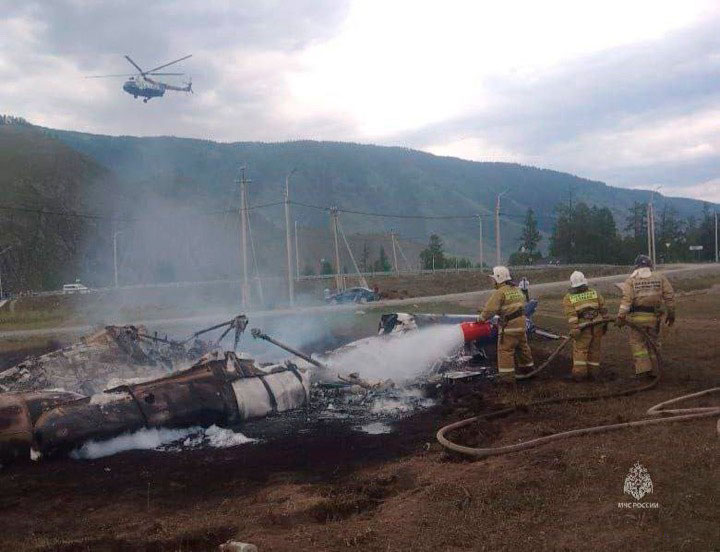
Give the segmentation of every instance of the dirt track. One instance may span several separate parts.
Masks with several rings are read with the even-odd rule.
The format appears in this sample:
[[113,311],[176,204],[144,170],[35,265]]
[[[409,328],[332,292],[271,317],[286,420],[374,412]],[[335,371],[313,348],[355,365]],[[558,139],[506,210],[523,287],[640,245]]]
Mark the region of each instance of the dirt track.
[[[559,379],[568,369],[568,358],[561,358],[536,380],[510,395],[486,385],[465,396],[399,423],[395,434],[367,435],[332,425],[314,431],[278,436],[267,442],[224,450],[205,450],[180,453],[132,452],[92,461],[59,460],[11,468],[0,473],[0,550],[210,550],[230,536],[259,545],[260,550],[520,550],[720,550],[718,458],[720,451],[713,420],[626,431],[554,443],[535,450],[474,462],[447,457],[433,440],[434,432],[444,423],[508,403],[525,402],[536,398],[620,389],[632,384],[626,337],[613,329],[606,339],[605,362],[618,374],[615,380],[570,386]],[[642,418],[648,406],[680,394],[720,384],[719,357],[720,295],[715,288],[680,294],[678,324],[664,334],[665,366],[663,382],[657,389],[638,396],[588,403],[551,406],[520,412],[508,418],[480,424],[462,438],[468,443],[504,444],[566,429]],[[633,500],[623,493],[623,479],[636,461],[648,468],[655,490],[643,500],[658,503],[659,509],[623,510],[617,504]],[[560,307],[558,298],[543,299],[543,311],[553,315]],[[539,323],[564,330],[556,317],[539,315]],[[548,354],[547,345],[534,344],[535,355]],[[611,298],[611,312],[618,304]]]

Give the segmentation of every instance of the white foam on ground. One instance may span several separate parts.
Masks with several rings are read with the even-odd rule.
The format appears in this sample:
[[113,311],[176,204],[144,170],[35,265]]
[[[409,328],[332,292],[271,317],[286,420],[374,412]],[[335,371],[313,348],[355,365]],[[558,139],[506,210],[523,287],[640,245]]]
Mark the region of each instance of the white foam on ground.
[[183,447],[196,448],[206,444],[214,448],[228,448],[256,441],[238,432],[213,425],[198,434],[187,438],[183,442]]
[[153,428],[145,428],[104,441],[89,441],[70,453],[71,457],[77,459],[93,459],[100,458],[131,450],[160,450],[175,442],[182,441],[182,447],[176,447],[169,450],[178,450],[182,448],[195,448],[206,446],[217,448],[226,448],[256,441],[241,434],[214,425],[207,428],[196,426],[179,429]]
[[405,413],[421,408],[428,408],[437,404],[434,399],[423,397],[422,391],[415,389],[403,389],[398,393],[391,397],[380,397],[374,400],[370,410],[372,414],[392,415],[396,416]]
[[359,427],[358,429],[363,432],[374,435],[377,434],[385,434],[393,432],[393,428],[385,423],[379,422],[373,422]]
[[418,377],[432,367],[438,360],[451,354],[463,345],[464,340],[461,328],[457,325],[440,325],[384,338],[370,339],[349,350],[332,357],[329,362],[332,369],[346,374],[356,372],[364,379],[382,379],[391,378],[400,384]]

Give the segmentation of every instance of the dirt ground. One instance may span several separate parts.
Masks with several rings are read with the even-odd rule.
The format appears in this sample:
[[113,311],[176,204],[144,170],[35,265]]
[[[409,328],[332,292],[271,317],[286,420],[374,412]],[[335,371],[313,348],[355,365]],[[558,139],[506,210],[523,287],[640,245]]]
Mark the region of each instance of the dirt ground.
[[[712,420],[634,429],[561,441],[524,452],[475,461],[455,458],[442,451],[433,436],[443,424],[508,404],[521,404],[540,398],[617,390],[638,384],[631,377],[630,358],[624,332],[613,328],[605,339],[605,365],[618,376],[612,381],[572,384],[560,380],[569,367],[568,357],[561,357],[535,380],[508,393],[487,383],[395,424],[395,433],[368,436],[335,423],[230,449],[173,452],[135,451],[91,461],[57,460],[11,467],[0,472],[0,550],[65,551],[195,551],[213,550],[228,538],[254,543],[261,551],[308,550],[421,551],[518,550],[720,550],[720,443]],[[663,379],[656,389],[632,397],[522,409],[509,417],[479,424],[459,436],[464,442],[498,446],[567,429],[643,418],[648,407],[680,394],[720,385],[720,289],[709,280],[701,286],[695,282],[679,294],[678,323],[663,333]],[[637,461],[649,470],[655,491],[642,500],[659,503],[658,509],[620,509],[617,504],[634,500],[622,493],[625,476]],[[563,331],[558,298],[546,297],[536,323]],[[538,358],[548,355],[552,346],[537,342],[532,345]],[[610,298],[611,312],[617,309],[617,298]]]

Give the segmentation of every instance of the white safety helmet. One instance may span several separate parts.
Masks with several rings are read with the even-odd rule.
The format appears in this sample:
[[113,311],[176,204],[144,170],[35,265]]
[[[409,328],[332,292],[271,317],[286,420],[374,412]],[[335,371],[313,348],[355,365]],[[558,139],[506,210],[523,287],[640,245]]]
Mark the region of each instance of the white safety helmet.
[[490,276],[498,285],[511,280],[511,276],[508,268],[504,266],[495,266],[491,275]]
[[588,284],[587,280],[585,276],[582,272],[578,271],[574,271],[570,277],[570,284],[571,288],[577,288]]

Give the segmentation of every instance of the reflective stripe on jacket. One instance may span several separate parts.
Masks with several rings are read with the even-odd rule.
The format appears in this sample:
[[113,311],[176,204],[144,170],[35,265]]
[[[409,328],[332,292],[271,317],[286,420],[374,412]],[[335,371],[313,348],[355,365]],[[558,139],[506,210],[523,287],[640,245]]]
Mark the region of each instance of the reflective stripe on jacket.
[[566,318],[571,329],[576,329],[581,323],[599,318],[607,315],[607,310],[603,296],[595,290],[589,289],[579,292],[566,294],[563,300],[563,307]]
[[501,317],[501,325],[503,320],[519,311],[524,314],[511,319],[504,326],[504,332],[509,334],[518,333],[524,333],[526,330],[526,325],[524,313],[525,303],[525,298],[523,294],[517,287],[506,283],[499,286],[490,297],[480,315],[481,320],[488,320],[497,314]]
[[[634,272],[623,284],[623,294],[618,313],[622,315],[631,312],[633,307],[652,307],[659,311],[663,305],[668,308],[674,308],[674,291],[670,283],[664,275],[650,271],[641,269]],[[646,318],[657,316],[652,313],[636,313],[644,314]]]

